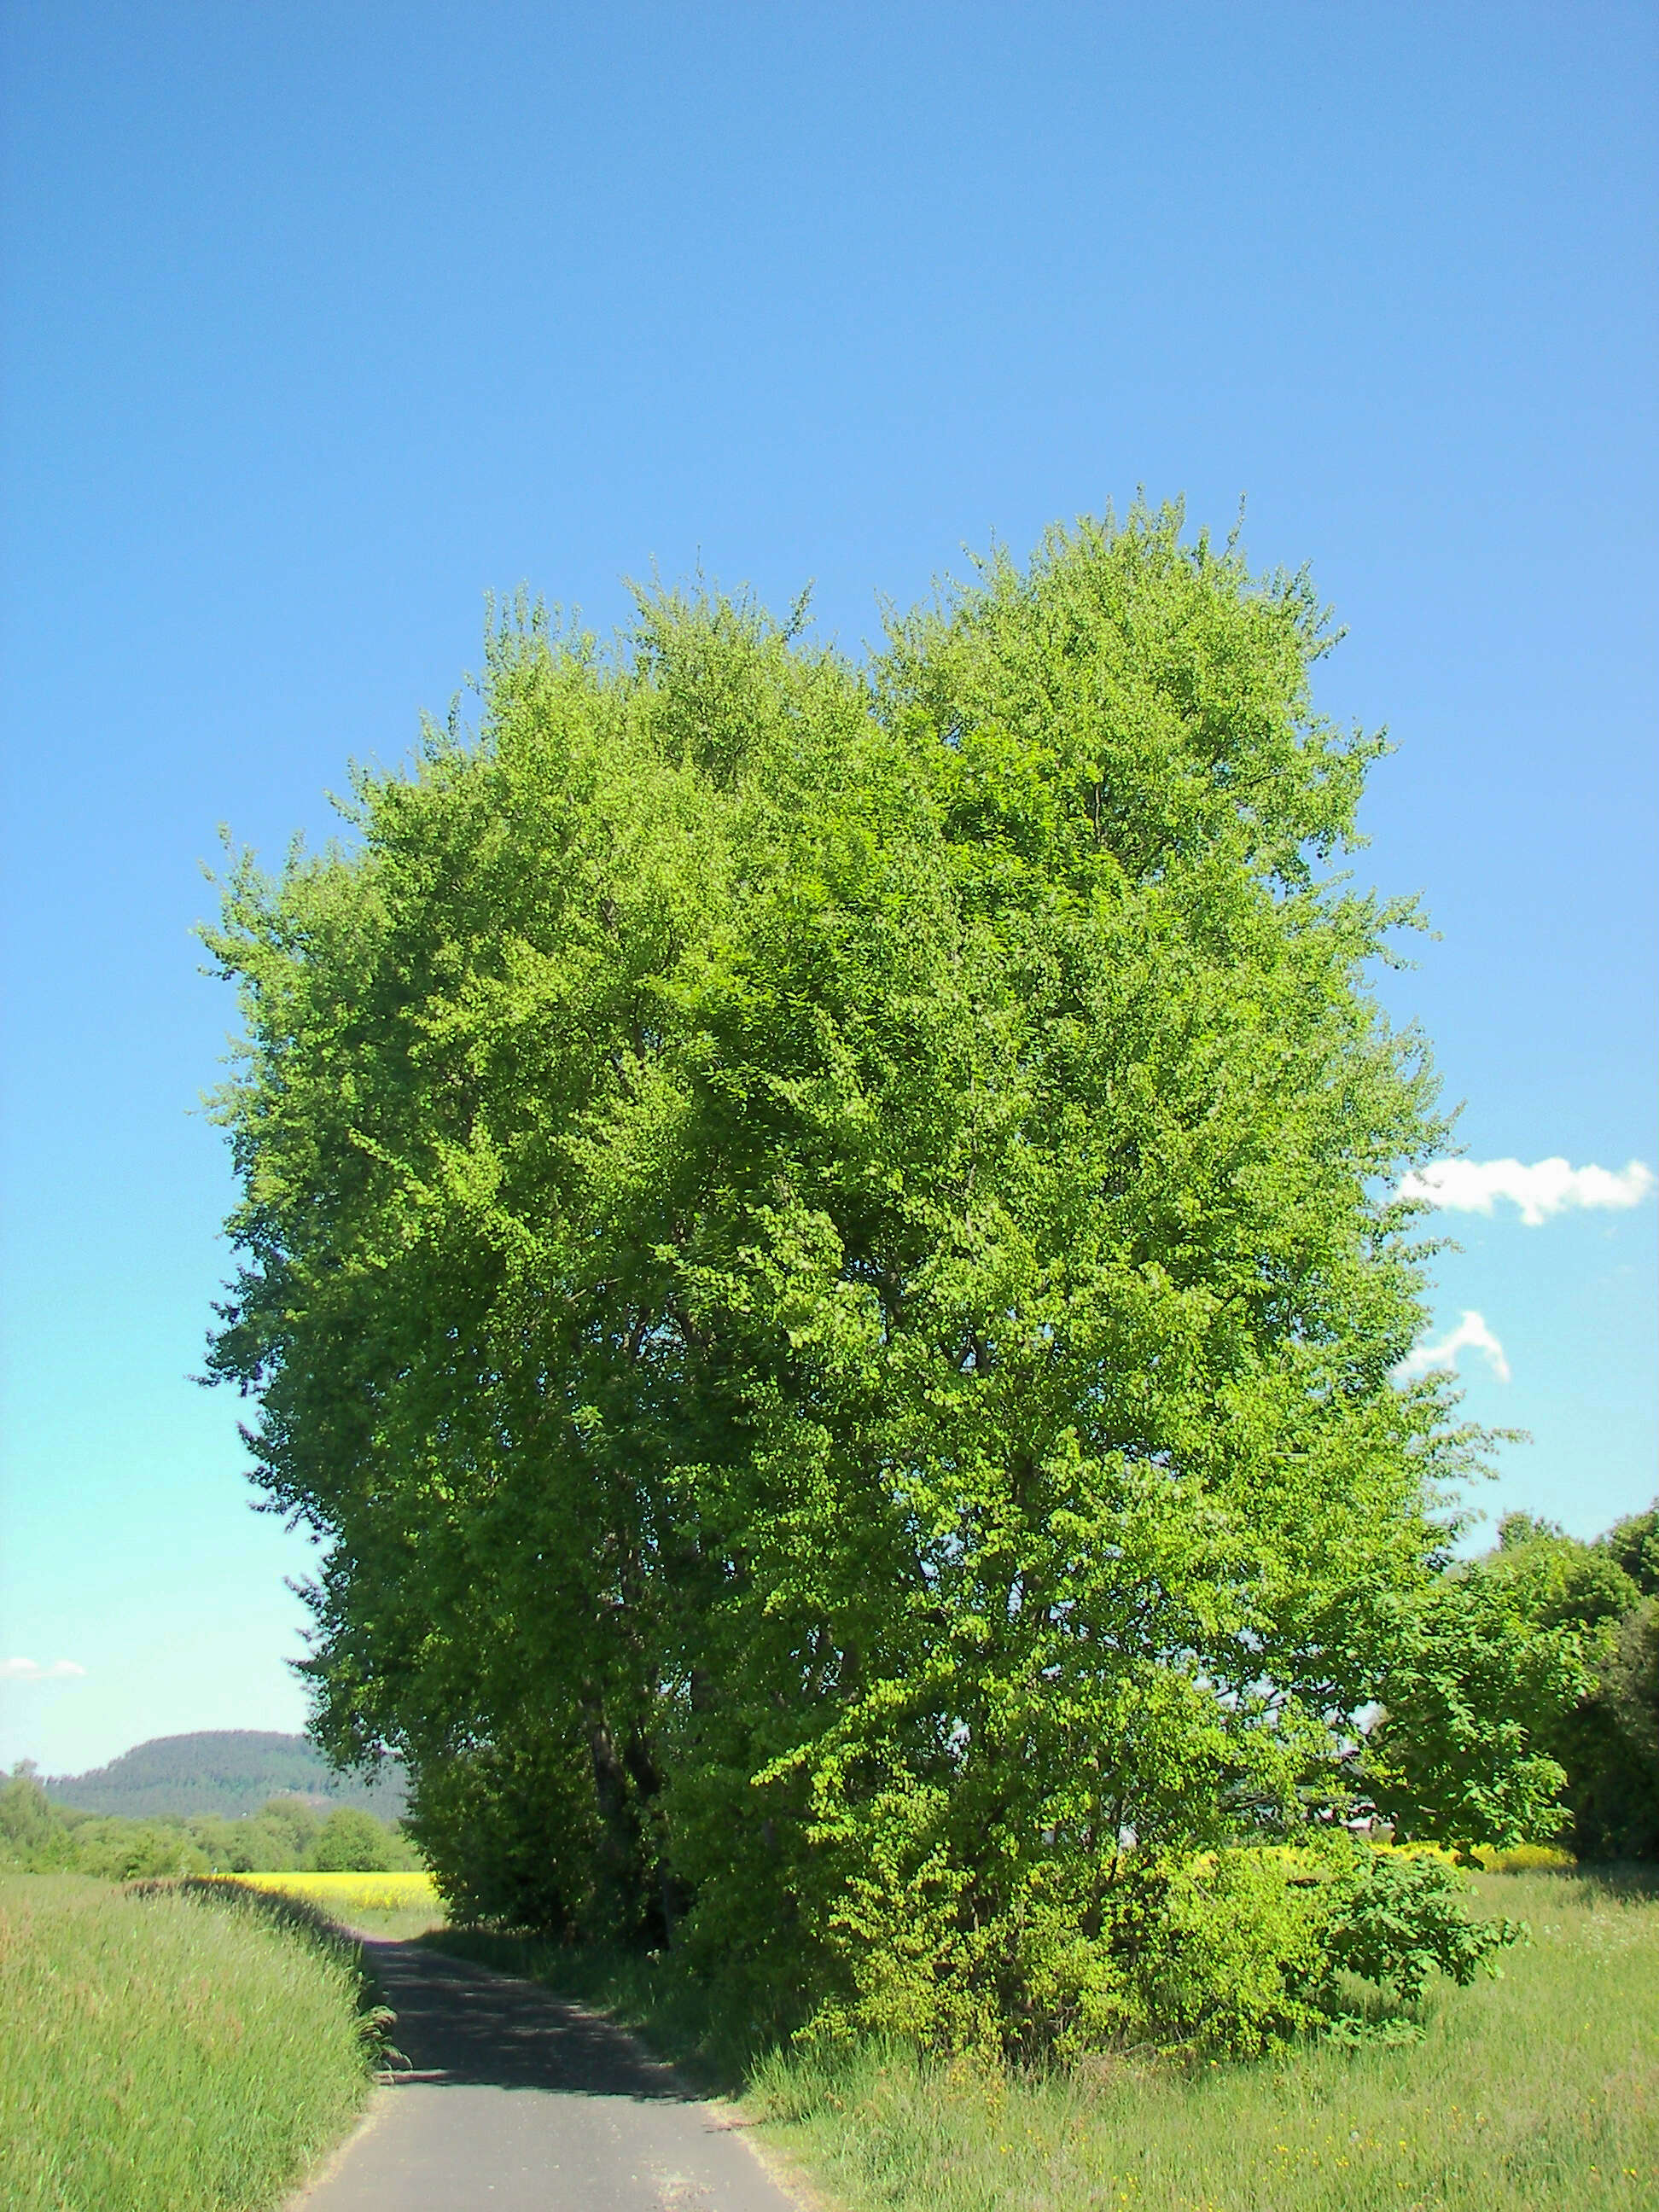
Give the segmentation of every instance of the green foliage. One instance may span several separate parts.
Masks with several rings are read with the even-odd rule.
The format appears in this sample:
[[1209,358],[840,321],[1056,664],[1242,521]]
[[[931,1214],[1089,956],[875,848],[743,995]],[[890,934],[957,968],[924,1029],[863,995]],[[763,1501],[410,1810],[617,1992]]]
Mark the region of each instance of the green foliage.
[[215,1818],[135,1820],[71,1811],[49,1798],[28,1762],[22,1762],[0,1786],[0,1867],[31,1872],[71,1871],[118,1881],[171,1875],[204,1875],[216,1872],[413,1869],[422,1863],[418,1850],[403,1829],[389,1827],[358,1808],[338,1808],[325,1820],[301,1799],[274,1799],[256,1816],[234,1821]]
[[1175,1862],[1141,1851],[1126,1859],[1085,1936],[1076,1903],[1034,1881],[1019,1913],[972,1937],[963,1934],[957,1881],[939,1865],[931,1884],[905,1889],[871,1885],[848,1913],[860,1912],[852,1997],[820,2008],[801,2044],[848,2048],[867,2037],[1036,2059],[1116,2047],[1176,2049],[1245,2059],[1346,2018],[1352,2001],[1340,1978],[1352,1975],[1414,2005],[1435,1971],[1462,1984],[1525,1932],[1516,1923],[1472,1920],[1463,1904],[1469,1887],[1446,1860],[1376,1850],[1338,1829],[1311,1832],[1302,1845],[1231,1846]]
[[1598,1540],[1598,1548],[1603,1549],[1644,1598],[1659,1597],[1659,1503],[1644,1513],[1630,1516],[1618,1523]]
[[210,1859],[183,1824],[92,1818],[78,1822],[70,1832],[72,1846],[71,1863],[76,1871],[116,1882],[173,1875],[202,1875],[210,1871]]
[[1575,1707],[1558,1718],[1548,1746],[1566,1772],[1563,1795],[1571,1814],[1570,1840],[1577,1856],[1584,1860],[1659,1859],[1659,1508],[1623,1521],[1589,1546],[1544,1525],[1505,1529],[1499,1557],[1522,1581],[1534,1616],[1576,1624],[1594,1663],[1594,1678]]
[[543,1738],[494,1742],[430,1765],[422,1775],[418,1806],[411,1826],[453,1913],[460,1919],[563,1935],[580,1919],[592,1929],[608,1922],[597,1888],[599,1827],[591,1772],[578,1752],[550,1733]]
[[235,1855],[226,1860],[227,1871],[289,1871],[311,1866],[311,1855],[323,1817],[317,1809],[302,1799],[284,1796],[269,1801],[249,1824],[236,1823],[231,1827],[232,1850],[264,1850],[266,1856],[252,1858],[246,1868],[237,1863]]
[[1601,1666],[1595,1687],[1559,1732],[1559,1753],[1569,1774],[1565,1793],[1572,1813],[1571,1840],[1583,1859],[1659,1859],[1659,1598],[1646,1597],[1618,1624]]
[[1443,1860],[1403,1852],[1364,1854],[1358,1880],[1346,1887],[1329,1935],[1330,1965],[1391,1990],[1409,2004],[1419,1999],[1432,1973],[1442,1973],[1460,1987],[1468,1986],[1483,1966],[1493,1968],[1496,1952],[1522,1939],[1524,1926],[1507,1918],[1471,1919],[1462,1902],[1469,1887]]
[[1431,1838],[1465,1850],[1474,1844],[1516,1844],[1553,1831],[1565,1770],[1547,1748],[1560,1717],[1589,1687],[1592,1679],[1581,1635],[1571,1626],[1545,1624],[1530,1609],[1514,1577],[1478,1561],[1448,1571],[1402,1620],[1383,1676],[1384,1716],[1370,1731],[1364,1766],[1374,1801],[1401,1839]]
[[1333,1905],[1329,1869],[1311,1867],[1280,1850],[1255,1849],[1212,1853],[1157,1885],[1151,1898],[1139,1899],[1117,1938],[1130,1954],[1139,2040],[1237,2057],[1252,2057],[1322,2022],[1330,1971],[1328,1947]]
[[1439,1488],[1468,1463],[1442,1383],[1391,1381],[1423,1318],[1411,1210],[1379,1195],[1444,1143],[1420,1042],[1391,1034],[1364,986],[1397,914],[1321,870],[1348,842],[1372,740],[1334,729],[1311,710],[1309,672],[1329,640],[1304,578],[1253,577],[1234,550],[1182,542],[1179,514],[1137,511],[1123,527],[1085,522],[894,628],[869,670],[721,599],[649,597],[614,655],[521,608],[489,636],[478,735],[430,731],[412,774],[356,776],[353,848],[232,872],[211,951],[242,992],[244,1057],[220,1101],[245,1193],[231,1226],[245,1262],[211,1355],[216,1373],[258,1397],[257,1470],[269,1503],[325,1540],[311,1673],[322,1741],[348,1762],[386,1746],[410,1761],[418,1830],[457,1903],[596,1936],[674,1944],[774,2014],[1020,2048],[1104,2032],[1125,2000],[1108,1939],[1127,1844],[1170,1866],[1230,1836],[1291,1836],[1345,1796],[1340,1752],[1434,1578]]
[[310,1865],[319,1872],[385,1871],[390,1868],[387,1832],[370,1814],[344,1808],[331,1814],[319,1830],[311,1854]]
[[210,1906],[175,1891],[144,1897],[73,1877],[0,1879],[0,2169],[8,2212],[61,2212],[61,2207],[99,2207],[99,2212],[207,2212],[276,2203],[349,2125],[367,2092],[374,2049],[356,1952],[299,1917],[243,1902]]
[[1378,1803],[1398,1820],[1401,1833],[1500,1844],[1555,1833],[1565,1801],[1566,1838],[1581,1860],[1659,1859],[1659,1511],[1624,1521],[1589,1545],[1520,1514],[1503,1522],[1497,1548],[1445,1576],[1395,1665],[1386,1688],[1387,1719],[1372,1734],[1367,1762]]
[[46,1871],[69,1867],[72,1856],[66,1822],[54,1816],[54,1810],[38,1779],[33,1761],[21,1761],[0,1784],[0,1868]]
[[1413,2006],[1437,1971],[1462,1985],[1525,1933],[1518,1923],[1471,1919],[1464,1904],[1470,1887],[1446,1861],[1358,1845],[1340,1830],[1310,1837],[1302,1847],[1233,1848],[1206,1854],[1176,1870],[1133,1871],[1100,1948],[1125,1970],[1115,2039],[1246,2058],[1352,2015],[1341,1976],[1355,1977]]

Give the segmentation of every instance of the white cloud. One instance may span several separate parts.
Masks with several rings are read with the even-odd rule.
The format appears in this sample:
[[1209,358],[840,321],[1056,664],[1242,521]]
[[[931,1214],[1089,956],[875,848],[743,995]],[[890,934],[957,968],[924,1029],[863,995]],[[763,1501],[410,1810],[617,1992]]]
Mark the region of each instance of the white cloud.
[[88,1670],[73,1661],[61,1658],[45,1665],[26,1657],[14,1656],[0,1662],[0,1680],[35,1681],[84,1676]]
[[1458,1352],[1467,1348],[1482,1351],[1498,1380],[1507,1384],[1512,1375],[1502,1345],[1479,1310],[1465,1310],[1457,1327],[1439,1345],[1419,1345],[1393,1371],[1395,1379],[1404,1383],[1434,1372],[1456,1370]]
[[1401,1196],[1455,1210],[1491,1214],[1498,1199],[1510,1200],[1519,1207],[1522,1222],[1532,1227],[1569,1208],[1627,1209],[1641,1203],[1656,1188],[1655,1171],[1642,1162],[1632,1160],[1623,1170],[1613,1171],[1594,1164],[1574,1169],[1565,1158],[1555,1157],[1528,1165],[1512,1158],[1484,1163],[1456,1159],[1440,1160],[1407,1175],[1401,1187]]

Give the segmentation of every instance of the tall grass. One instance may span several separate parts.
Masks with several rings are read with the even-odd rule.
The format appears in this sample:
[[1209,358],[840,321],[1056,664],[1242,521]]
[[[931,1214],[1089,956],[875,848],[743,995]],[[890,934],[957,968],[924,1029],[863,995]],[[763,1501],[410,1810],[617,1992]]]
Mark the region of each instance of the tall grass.
[[362,2031],[360,1970],[351,1945],[246,1904],[170,1890],[137,1895],[83,1876],[0,1876],[0,2197],[9,2212],[264,2212],[347,2130],[365,2096],[373,2055]]
[[1651,2212],[1659,2203],[1659,1893],[1653,1882],[1556,1871],[1478,1876],[1483,1907],[1530,1921],[1532,1942],[1505,1955],[1503,1979],[1431,1990],[1415,2043],[1309,2045],[1254,2065],[1183,2067],[1107,2060],[1045,2078],[927,2064],[912,2051],[863,2047],[830,2060],[775,2051],[742,2068],[742,2024],[726,2021],[658,1962],[526,1945],[458,1930],[431,1940],[514,1971],[529,1971],[644,2031],[661,2049],[741,2090],[752,2117],[848,2212],[1083,2212],[1083,2207],[1162,2212]]

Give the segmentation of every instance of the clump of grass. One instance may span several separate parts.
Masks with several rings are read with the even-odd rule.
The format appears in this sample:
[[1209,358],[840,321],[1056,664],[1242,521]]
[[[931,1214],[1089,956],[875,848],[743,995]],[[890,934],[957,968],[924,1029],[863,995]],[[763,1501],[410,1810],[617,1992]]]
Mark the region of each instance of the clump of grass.
[[225,1899],[222,1883],[123,1892],[87,1877],[32,1875],[0,1879],[0,2166],[11,2212],[252,2212],[274,2203],[345,2130],[361,2106],[375,2055],[356,1950],[323,1923]]

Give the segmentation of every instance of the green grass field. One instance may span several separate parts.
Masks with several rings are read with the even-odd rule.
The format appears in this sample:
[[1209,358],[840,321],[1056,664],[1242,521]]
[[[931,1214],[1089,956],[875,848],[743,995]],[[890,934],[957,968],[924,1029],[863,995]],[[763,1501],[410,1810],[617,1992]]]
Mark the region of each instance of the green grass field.
[[1533,1942],[1506,1955],[1504,1978],[1460,1990],[1443,1983],[1425,2000],[1421,2041],[1400,2046],[1307,2047],[1258,2065],[1185,2067],[1105,2062],[1045,2080],[926,2065],[907,2052],[862,2051],[831,2064],[775,2055],[740,2075],[729,2027],[699,2012],[694,1995],[635,1962],[532,1948],[454,1930],[434,1940],[509,1968],[528,1965],[569,1994],[609,2008],[710,2081],[736,2087],[767,2136],[848,2212],[1082,2212],[1082,2207],[1131,2207],[1145,2212],[1651,2212],[1659,2203],[1659,1885],[1639,1878],[1540,1872],[1480,1876],[1480,1907],[1529,1921]]
[[170,1893],[140,1896],[83,1876],[0,1876],[0,2201],[13,2212],[266,2212],[350,2125],[368,2090],[371,2055],[360,2028],[360,1972],[352,1946],[278,1923],[251,1899],[246,1907]]

